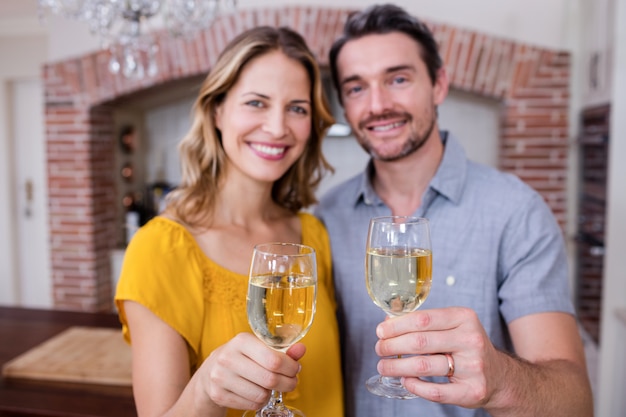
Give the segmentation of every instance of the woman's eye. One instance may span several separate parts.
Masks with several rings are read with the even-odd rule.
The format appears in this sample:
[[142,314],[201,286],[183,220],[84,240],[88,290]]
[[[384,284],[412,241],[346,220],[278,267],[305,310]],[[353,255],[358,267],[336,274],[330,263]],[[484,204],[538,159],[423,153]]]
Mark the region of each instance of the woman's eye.
[[263,107],[263,103],[259,100],[251,100],[247,102],[246,101],[246,105],[253,106],[251,107],[256,107],[260,108]]
[[294,105],[290,107],[290,110],[296,113],[305,115],[309,113],[308,112],[307,109],[301,106]]

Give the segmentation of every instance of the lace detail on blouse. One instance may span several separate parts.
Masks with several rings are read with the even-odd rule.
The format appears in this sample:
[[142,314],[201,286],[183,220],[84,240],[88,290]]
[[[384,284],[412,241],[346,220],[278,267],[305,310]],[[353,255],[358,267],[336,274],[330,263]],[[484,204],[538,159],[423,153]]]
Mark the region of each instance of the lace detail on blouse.
[[245,311],[246,307],[246,298],[248,277],[245,275],[238,274],[226,269],[215,263],[208,258],[200,251],[204,258],[204,262],[200,261],[203,268],[204,286],[204,293],[209,303],[226,305],[233,309]]
[[169,229],[172,236],[178,235],[177,238],[182,240],[180,243],[189,249],[198,267],[202,271],[203,289],[203,297],[208,303],[219,305],[224,305],[240,311],[245,311],[246,303],[247,283],[248,279],[247,275],[238,274],[223,267],[215,262],[203,252],[190,232],[182,225],[172,220],[161,217],[153,219]]

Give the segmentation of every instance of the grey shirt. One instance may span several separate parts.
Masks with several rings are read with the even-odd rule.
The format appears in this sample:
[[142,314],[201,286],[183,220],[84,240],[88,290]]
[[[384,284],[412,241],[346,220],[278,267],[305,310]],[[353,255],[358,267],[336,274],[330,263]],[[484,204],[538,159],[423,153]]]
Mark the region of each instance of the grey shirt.
[[[540,195],[516,177],[470,161],[458,141],[446,132],[442,132],[445,148],[441,163],[414,215],[430,219],[433,254],[433,282],[431,292],[421,309],[451,306],[465,306],[474,309],[495,346],[504,350],[512,350],[506,324],[520,317],[535,313],[553,311],[574,313],[569,290],[567,262],[562,233],[550,209]],[[369,180],[373,166],[370,162],[365,172],[332,189],[321,200],[314,213],[325,223],[330,235],[342,346],[342,355],[346,396],[346,413],[347,417],[416,416],[434,417],[445,416],[488,416],[485,411],[432,403],[422,399],[395,400],[378,397],[366,391],[365,381],[376,373],[377,356],[374,350],[376,341],[375,328],[384,318],[384,312],[374,305],[366,290],[364,266],[366,236],[370,217],[391,215],[391,211],[375,193]]]

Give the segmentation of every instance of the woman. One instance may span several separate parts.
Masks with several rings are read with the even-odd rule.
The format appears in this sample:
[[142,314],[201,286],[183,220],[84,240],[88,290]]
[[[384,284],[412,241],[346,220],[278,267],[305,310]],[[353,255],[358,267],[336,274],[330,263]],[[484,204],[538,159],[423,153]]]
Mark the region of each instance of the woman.
[[[266,403],[273,388],[287,393],[284,402],[305,412],[308,417],[343,415],[343,405],[338,338],[332,282],[329,243],[325,228],[311,215],[299,211],[315,202],[314,191],[328,165],[321,154],[321,140],[332,119],[323,95],[319,71],[314,58],[301,36],[286,28],[259,27],[241,34],[226,47],[204,82],[194,108],[194,120],[190,131],[180,143],[183,171],[182,185],[170,194],[166,210],[139,230],[128,247],[115,299],[127,340],[132,341],[134,394],[139,416],[241,416],[243,409],[257,409]],[[247,275],[254,244],[273,241],[294,242],[312,246],[317,250],[319,287],[315,320],[307,336],[285,354],[269,349],[251,333],[246,316]]]

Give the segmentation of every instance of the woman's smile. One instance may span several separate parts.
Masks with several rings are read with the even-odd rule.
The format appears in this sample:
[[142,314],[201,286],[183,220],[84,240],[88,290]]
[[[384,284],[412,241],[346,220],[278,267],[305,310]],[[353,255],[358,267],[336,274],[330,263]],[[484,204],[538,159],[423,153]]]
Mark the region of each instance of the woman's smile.
[[284,146],[272,145],[256,143],[250,143],[251,149],[258,155],[263,158],[277,160],[282,158],[285,154],[288,148],[289,147]]

